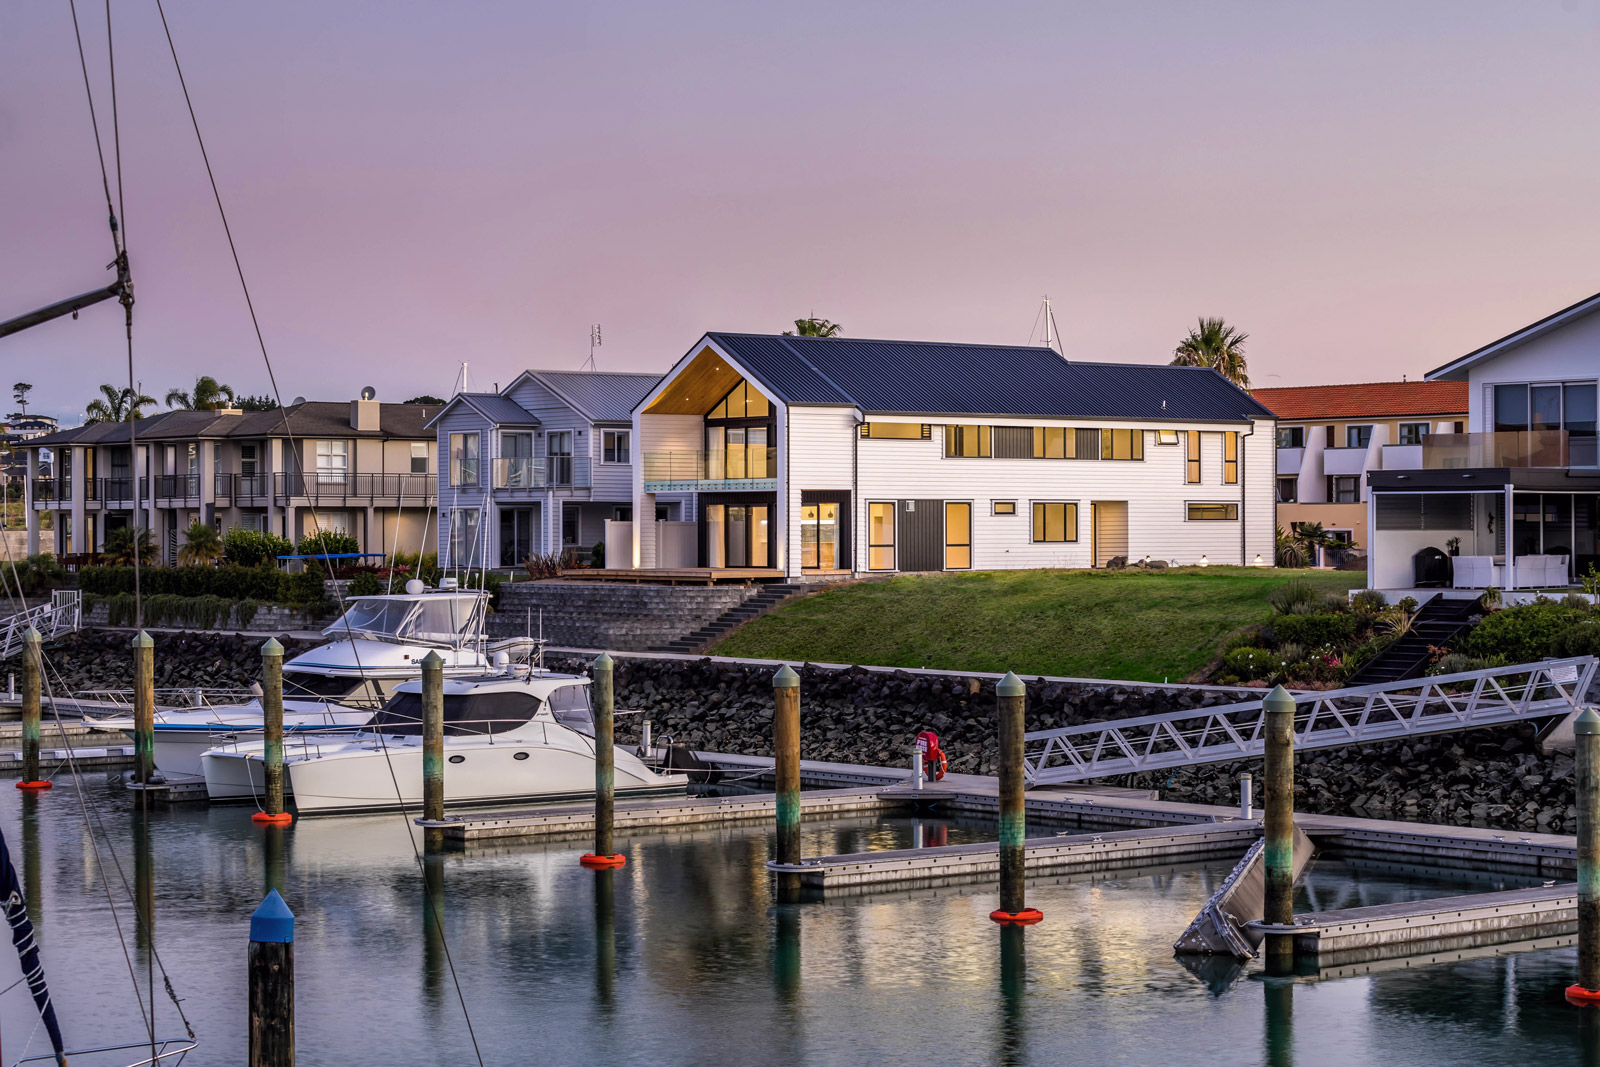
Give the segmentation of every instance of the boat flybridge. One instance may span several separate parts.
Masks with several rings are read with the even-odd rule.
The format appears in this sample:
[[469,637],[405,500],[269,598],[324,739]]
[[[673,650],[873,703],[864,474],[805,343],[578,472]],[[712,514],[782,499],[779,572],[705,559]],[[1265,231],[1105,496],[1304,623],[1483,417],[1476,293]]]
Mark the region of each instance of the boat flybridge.
[[[445,677],[443,701],[446,805],[464,805],[531,800],[577,799],[595,794],[595,740],[587,677],[547,672],[535,663],[512,663],[502,653],[493,672],[474,677]],[[420,805],[422,797],[422,709],[421,680],[402,682],[384,708],[365,727],[344,731],[303,732],[285,740],[284,789],[300,814],[389,810]],[[264,796],[264,742],[254,739],[211,748],[201,757],[211,798],[259,799]],[[644,764],[634,752],[614,746],[615,790],[624,796],[682,792],[689,782],[686,774],[660,774]]]
[[[343,615],[322,631],[331,640],[288,661],[283,666],[284,733],[358,726],[367,723],[403,681],[420,678],[421,660],[431,651],[444,657],[446,676],[477,676],[489,669],[496,652],[529,654],[536,643],[525,637],[488,644],[483,634],[488,592],[450,588],[431,590],[413,578],[404,593],[353,597]],[[154,720],[154,760],[159,771],[168,782],[198,781],[205,774],[200,757],[208,748],[263,731],[263,711],[258,697],[239,704],[156,709]],[[101,728],[134,731],[132,711],[92,721]]]

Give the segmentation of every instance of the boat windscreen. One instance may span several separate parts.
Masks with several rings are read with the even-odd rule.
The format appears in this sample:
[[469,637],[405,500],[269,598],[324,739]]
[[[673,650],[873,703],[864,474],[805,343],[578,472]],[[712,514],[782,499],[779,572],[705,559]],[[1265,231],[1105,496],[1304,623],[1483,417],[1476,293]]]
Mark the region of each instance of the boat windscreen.
[[350,606],[342,617],[323,631],[325,636],[339,636],[351,632],[374,636],[398,637],[408,617],[415,611],[416,601],[381,599],[377,598],[365,599],[358,598],[352,601]]
[[[501,691],[485,693],[446,694],[443,699],[444,734],[451,735],[492,734],[509,731],[527,723],[538,711],[540,702],[538,698],[524,692]],[[420,693],[406,692],[396,695],[374,718],[371,728],[381,733],[395,735],[421,735],[422,702]]]
[[434,596],[421,601],[419,613],[410,628],[409,636],[418,641],[455,645],[475,629],[478,612],[481,608],[481,600],[476,597],[452,596]]
[[284,670],[283,675],[283,693],[286,698],[339,698],[347,696],[363,685],[362,678],[340,677],[299,670]]
[[585,685],[569,685],[554,690],[548,697],[553,717],[563,725],[590,736],[594,736],[594,724],[589,699],[589,687]]

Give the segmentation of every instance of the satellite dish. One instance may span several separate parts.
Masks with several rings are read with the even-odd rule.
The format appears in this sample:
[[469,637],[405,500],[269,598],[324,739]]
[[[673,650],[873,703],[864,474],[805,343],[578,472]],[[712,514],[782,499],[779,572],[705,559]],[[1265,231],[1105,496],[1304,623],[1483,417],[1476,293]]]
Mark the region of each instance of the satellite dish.
[[306,401],[305,397],[301,396],[296,396],[292,402],[292,406],[303,405]]
[[376,396],[376,392],[375,388],[369,385],[362,388],[361,393],[361,399],[367,401],[373,400]]

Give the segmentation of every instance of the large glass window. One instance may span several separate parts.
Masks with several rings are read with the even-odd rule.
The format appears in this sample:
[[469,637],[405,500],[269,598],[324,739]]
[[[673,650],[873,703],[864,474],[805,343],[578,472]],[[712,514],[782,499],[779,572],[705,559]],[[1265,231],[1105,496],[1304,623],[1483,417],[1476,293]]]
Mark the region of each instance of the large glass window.
[[1064,427],[1033,427],[1033,458],[1064,459],[1076,458],[1076,449],[1077,437],[1075,429]]
[[1561,416],[1562,386],[1556,384],[1531,386],[1529,390],[1530,430],[1559,430],[1562,425]]
[[627,430],[604,430],[602,436],[602,462],[614,464],[626,464],[630,462],[630,448],[631,432]]
[[1186,431],[1186,472],[1185,481],[1189,484],[1199,484],[1202,479],[1201,448],[1201,433],[1197,431]]
[[1034,502],[1032,509],[1032,542],[1037,543],[1074,542],[1078,540],[1078,525],[1077,504],[1068,502]]
[[766,418],[772,414],[771,404],[761,392],[742,379],[707,415],[707,419]]
[[894,570],[896,565],[895,552],[895,504],[891,502],[869,503],[869,547],[868,565],[870,570]]
[[318,440],[316,444],[316,464],[317,482],[322,483],[343,483],[349,472],[349,440]]
[[1528,386],[1524,384],[1495,385],[1494,394],[1494,428],[1496,432],[1510,432],[1527,430],[1529,426],[1529,407]]
[[449,435],[450,464],[449,484],[454,487],[475,487],[479,485],[478,471],[480,436],[476,431],[471,433],[453,433]]
[[1223,434],[1224,451],[1223,474],[1223,484],[1238,484],[1239,444],[1240,436],[1238,432],[1228,431]]
[[802,569],[823,570],[838,570],[839,554],[839,503],[828,502],[801,506],[801,535]]
[[1600,459],[1597,455],[1597,400],[1595,383],[1569,383],[1564,386],[1564,427],[1569,435],[1569,462],[1571,466],[1596,466]]
[[946,502],[945,507],[945,569],[970,569],[972,565],[972,525],[971,504],[966,502]]
[[1103,429],[1100,434],[1101,444],[1101,458],[1105,460],[1144,460],[1143,447],[1144,431],[1139,429]]
[[479,511],[471,509],[457,509],[450,513],[449,539],[450,555],[447,565],[454,567],[465,567],[475,565],[478,561]]
[[945,456],[951,458],[979,458],[991,456],[991,427],[984,425],[971,426],[967,425],[946,425],[945,430]]
[[547,448],[548,478],[551,485],[571,485],[573,481],[573,431],[557,431],[548,433],[546,438]]

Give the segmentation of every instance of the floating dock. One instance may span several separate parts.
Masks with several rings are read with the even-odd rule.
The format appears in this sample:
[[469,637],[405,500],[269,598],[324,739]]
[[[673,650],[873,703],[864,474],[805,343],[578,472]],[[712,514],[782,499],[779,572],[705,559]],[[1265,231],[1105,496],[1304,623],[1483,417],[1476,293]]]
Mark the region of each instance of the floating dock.
[[[1025,841],[1025,869],[1030,873],[1069,873],[1238,855],[1261,835],[1259,822],[1236,822],[1116,831],[1035,838]],[[1000,863],[998,842],[980,842],[927,848],[836,855],[790,864],[767,863],[772,871],[799,874],[804,887],[831,893],[863,887],[878,888],[888,885],[934,885],[997,877]]]
[[[1577,885],[1569,884],[1457,896],[1296,915],[1293,930],[1296,957],[1315,961],[1317,966],[1335,966],[1487,946],[1500,943],[1575,935],[1577,920]],[[1275,933],[1279,928],[1254,923],[1256,929]]]

